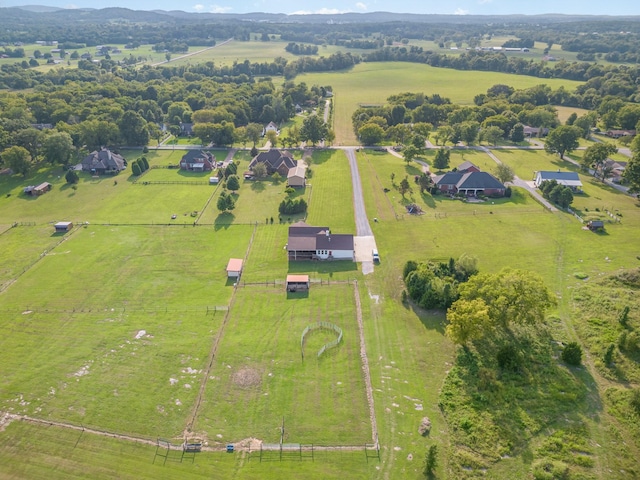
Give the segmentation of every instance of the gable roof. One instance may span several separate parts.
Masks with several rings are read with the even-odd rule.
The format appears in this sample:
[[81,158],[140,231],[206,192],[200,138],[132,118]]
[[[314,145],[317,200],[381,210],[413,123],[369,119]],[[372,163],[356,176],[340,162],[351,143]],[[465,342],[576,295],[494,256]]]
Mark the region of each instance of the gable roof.
[[582,182],[581,182],[577,173],[576,172],[558,171],[538,171],[535,179],[539,179],[539,183],[550,180],[556,180],[559,184],[567,186],[582,186]]
[[465,172],[471,169],[475,169],[476,171],[480,171],[480,169],[470,161],[465,161],[457,167],[457,171],[460,172]]
[[290,169],[288,173],[287,178],[298,177],[304,179],[305,177],[305,170],[306,170],[303,166],[299,165],[296,165],[296,166]]
[[505,186],[496,178],[488,172],[477,172],[473,171],[473,172],[464,173],[459,181],[456,185],[458,189],[505,189]]
[[125,166],[125,160],[121,155],[114,153],[107,149],[104,148],[99,151],[93,151],[83,159],[81,163],[84,170],[124,170]]
[[227,265],[226,270],[227,272],[232,271],[241,271],[243,266],[243,259],[231,258],[230,258]]
[[257,163],[262,163],[266,165],[268,170],[275,171],[283,164],[286,166],[287,170],[297,166],[297,163],[289,152],[276,149],[271,149],[268,151],[259,153],[251,162],[249,166],[250,169],[254,167]]
[[439,186],[444,185],[455,185],[459,182],[461,177],[462,177],[463,173],[459,172],[450,172],[440,175],[434,176],[434,183]]
[[287,247],[288,251],[336,250],[354,250],[354,237],[350,234],[331,234],[329,227],[310,226],[301,221],[293,224],[289,228],[289,235]]
[[181,163],[190,164],[207,163],[211,166],[213,165],[214,157],[210,152],[199,150],[189,150],[181,159]]

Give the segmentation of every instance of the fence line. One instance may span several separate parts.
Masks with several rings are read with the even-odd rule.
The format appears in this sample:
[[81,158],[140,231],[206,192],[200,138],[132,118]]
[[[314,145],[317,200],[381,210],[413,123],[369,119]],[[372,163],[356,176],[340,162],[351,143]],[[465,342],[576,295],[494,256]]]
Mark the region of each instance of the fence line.
[[[257,281],[250,282],[242,281],[237,283],[237,287],[265,286],[283,286],[287,283],[285,279],[275,279],[271,280]],[[346,284],[350,285],[356,281],[352,279],[340,280],[334,280],[318,278],[314,278],[309,280],[310,284],[313,284],[317,286],[326,286],[342,284]]]
[[46,314],[62,314],[85,313],[109,313],[120,314],[129,312],[132,313],[147,313],[151,314],[164,313],[202,313],[206,315],[212,314],[214,315],[218,312],[226,312],[230,308],[226,305],[218,305],[214,306],[195,306],[191,307],[187,306],[178,307],[160,306],[151,307],[133,306],[104,307],[60,308],[51,307],[41,308],[30,306],[22,307],[16,310],[8,309],[1,309],[0,313],[12,314],[28,312]]
[[312,331],[319,329],[333,330],[338,334],[338,338],[326,344],[321,347],[317,354],[318,359],[325,351],[335,347],[342,341],[343,336],[343,332],[341,328],[334,324],[329,322],[321,321],[307,326],[303,331],[301,337],[301,350],[303,361],[304,359],[304,347],[306,339],[307,334]]

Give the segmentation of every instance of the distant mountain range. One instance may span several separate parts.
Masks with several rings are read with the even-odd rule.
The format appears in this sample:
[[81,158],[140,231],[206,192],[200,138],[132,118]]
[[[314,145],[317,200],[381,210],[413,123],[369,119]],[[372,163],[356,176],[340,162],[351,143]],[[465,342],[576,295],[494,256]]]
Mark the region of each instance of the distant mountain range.
[[503,15],[497,16],[413,14],[382,12],[329,14],[293,15],[266,13],[261,12],[242,14],[191,13],[177,10],[169,11],[159,10],[147,11],[116,8],[93,9],[89,8],[69,9],[36,5],[0,8],[0,24],[14,19],[25,20],[46,17],[70,20],[86,21],[91,19],[99,21],[158,22],[169,22],[177,20],[188,21],[212,21],[231,20],[253,22],[282,23],[376,23],[399,22],[463,24],[493,23],[510,24],[541,24],[586,21],[640,21],[640,16],[606,16],[549,14],[541,15]]

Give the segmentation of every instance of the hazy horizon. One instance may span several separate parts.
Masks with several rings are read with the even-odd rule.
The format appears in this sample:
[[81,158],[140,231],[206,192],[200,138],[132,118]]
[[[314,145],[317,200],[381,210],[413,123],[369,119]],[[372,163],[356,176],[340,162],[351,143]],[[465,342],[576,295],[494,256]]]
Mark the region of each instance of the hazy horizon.
[[232,13],[239,14],[256,12],[290,14],[326,14],[380,12],[455,15],[530,15],[553,14],[580,15],[606,15],[615,16],[640,15],[640,3],[623,0],[612,2],[588,2],[573,0],[560,2],[548,0],[539,0],[535,2],[516,2],[504,0],[462,0],[455,2],[428,1],[418,2],[411,0],[389,0],[357,1],[334,0],[330,2],[315,0],[303,2],[288,0],[259,0],[247,2],[240,2],[236,0],[217,0],[212,3],[205,3],[200,0],[181,5],[169,0],[138,0],[134,1],[112,0],[47,0],[28,2],[17,0],[0,0],[0,7],[35,5],[63,8],[97,8],[118,7],[136,10],[181,10],[187,12],[216,13]]

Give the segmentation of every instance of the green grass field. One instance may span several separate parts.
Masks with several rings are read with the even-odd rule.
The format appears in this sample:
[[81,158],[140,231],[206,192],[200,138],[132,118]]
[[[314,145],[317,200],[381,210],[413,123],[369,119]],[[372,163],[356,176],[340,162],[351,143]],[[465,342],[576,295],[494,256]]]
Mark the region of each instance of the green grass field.
[[334,93],[334,129],[336,133],[335,145],[357,145],[351,122],[352,112],[361,105],[374,104],[384,104],[389,96],[401,92],[422,92],[428,95],[437,94],[451,99],[452,103],[471,104],[475,95],[486,92],[488,88],[496,84],[508,84],[517,89],[523,89],[544,83],[554,89],[563,86],[571,92],[579,82],[554,79],[541,79],[527,76],[475,71],[469,72],[438,68],[422,65],[394,62],[362,63],[347,71],[303,74],[297,77],[297,81],[303,81],[310,85],[331,85]]
[[[313,285],[308,295],[286,293],[281,283],[274,287],[247,286],[237,291],[231,317],[218,351],[219,360],[212,370],[201,410],[193,430],[207,432],[210,443],[254,437],[269,443],[278,443],[280,438],[279,427],[285,418],[287,443],[361,445],[372,440],[363,378],[360,367],[359,344],[352,284]],[[304,327],[319,321],[330,321],[343,330],[343,343],[318,358],[317,353],[321,346],[337,338],[334,331],[319,331],[309,334],[305,347],[305,358],[302,362],[300,343]],[[256,297],[263,299],[258,305],[251,300]]]

